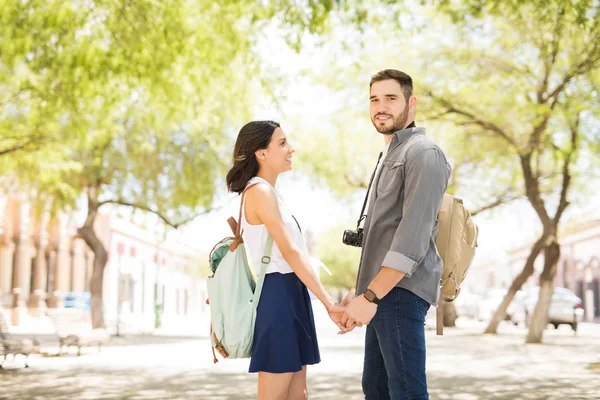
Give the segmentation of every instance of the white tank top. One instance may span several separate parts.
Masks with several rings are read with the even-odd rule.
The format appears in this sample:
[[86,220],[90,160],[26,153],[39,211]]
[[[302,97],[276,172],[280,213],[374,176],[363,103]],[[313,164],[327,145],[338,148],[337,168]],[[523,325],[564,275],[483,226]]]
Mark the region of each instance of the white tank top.
[[[254,225],[248,223],[245,216],[245,203],[242,207],[242,235],[249,259],[257,274],[260,272],[261,260],[264,254],[264,249],[267,237],[268,231],[264,224]],[[308,257],[308,250],[301,232],[294,218],[284,202],[281,196],[273,186],[269,182],[262,178],[258,177],[253,177],[246,186],[258,183],[266,184],[272,189],[277,199],[280,211],[284,222],[296,245],[304,255]],[[292,273],[293,271],[289,264],[284,259],[276,243],[274,241],[270,258],[271,256],[271,262],[267,265],[266,274],[271,273],[278,272],[283,274]]]

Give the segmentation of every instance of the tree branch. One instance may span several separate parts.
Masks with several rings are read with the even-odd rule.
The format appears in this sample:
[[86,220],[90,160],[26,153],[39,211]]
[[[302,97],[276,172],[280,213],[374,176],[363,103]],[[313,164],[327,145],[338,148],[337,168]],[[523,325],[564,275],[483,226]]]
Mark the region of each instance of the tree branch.
[[22,141],[22,143],[7,145],[11,147],[6,147],[0,150],[0,156],[3,156],[15,152],[22,150],[35,150],[39,148],[44,141],[43,135],[39,134],[35,134],[18,138],[14,137],[5,137],[1,139],[6,142],[11,141]]
[[195,214],[192,216],[183,220],[175,222],[170,219],[165,214],[146,205],[142,204],[129,202],[121,199],[111,199],[109,200],[105,200],[99,203],[99,207],[106,204],[115,204],[134,208],[149,212],[155,215],[161,219],[165,224],[172,227],[176,229],[190,222],[199,216],[204,215],[223,207],[210,208],[202,212]]
[[445,116],[451,113],[447,110],[433,115],[429,115],[428,114],[427,119],[432,120],[436,120],[440,119]]
[[482,206],[471,212],[471,216],[475,216],[480,213],[484,212],[499,206],[510,202],[518,199],[523,195],[511,194],[504,194],[499,196],[493,201],[486,205]]
[[550,218],[545,207],[545,203],[540,194],[539,187],[539,180],[533,173],[531,165],[531,159],[532,153],[531,151],[526,154],[520,156],[521,166],[522,164],[523,175],[525,183],[526,195],[539,218],[545,230],[551,227],[547,226],[550,221]]
[[446,112],[441,115],[448,114],[456,114],[468,118],[471,124],[477,125],[486,130],[494,133],[516,149],[518,147],[515,141],[502,129],[493,123],[485,120],[466,110],[462,109],[445,99],[435,96],[431,90],[425,90],[428,96],[432,98],[436,102],[440,104],[446,108]]
[[356,188],[367,189],[368,187],[368,182],[365,181],[358,178],[351,177],[348,173],[344,173],[344,178],[349,185]]
[[579,116],[577,116],[574,122],[570,127],[571,133],[571,150],[566,154],[563,166],[563,170],[562,172],[563,178],[559,203],[556,213],[553,220],[555,224],[558,224],[563,213],[570,203],[567,200],[568,189],[572,178],[570,171],[570,166],[573,156],[576,152],[578,147],[578,138],[580,122]]
[[[542,99],[544,104],[551,98],[557,98],[559,94],[563,91],[565,87],[571,79],[577,76],[584,74],[593,68],[598,61],[600,61],[600,56],[593,58],[589,56],[577,65],[571,72],[567,73],[563,79],[554,90]],[[595,53],[594,51],[590,51],[590,55]],[[595,49],[598,46],[594,46]]]
[[[552,69],[555,63],[558,53],[560,46],[560,42],[562,30],[562,24],[559,18],[556,22],[557,24],[556,29],[554,33],[552,43],[551,42],[552,49],[549,58],[545,57],[544,67],[545,69],[544,78],[538,90],[537,96],[538,104],[544,104],[544,94],[548,88],[548,84]],[[544,47],[543,44],[540,46]],[[541,53],[544,55],[544,52]]]
[[23,149],[27,147],[26,145],[18,145],[11,148],[0,150],[0,156],[2,156],[18,151]]
[[[542,134],[546,129],[550,118],[550,114],[547,114],[539,124],[535,126],[530,138],[529,145],[530,151],[539,150]],[[537,177],[538,169],[536,165],[536,175]]]

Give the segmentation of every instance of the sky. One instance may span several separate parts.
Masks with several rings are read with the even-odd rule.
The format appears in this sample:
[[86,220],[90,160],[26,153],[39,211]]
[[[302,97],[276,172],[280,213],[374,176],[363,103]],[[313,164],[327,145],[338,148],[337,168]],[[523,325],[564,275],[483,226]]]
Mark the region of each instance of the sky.
[[[330,92],[304,75],[307,70],[318,74],[327,72],[329,59],[326,54],[336,44],[327,43],[320,51],[316,41],[310,37],[304,37],[304,50],[299,54],[289,49],[276,30],[267,29],[257,45],[265,70],[283,78],[277,87],[273,87],[277,101],[276,105],[257,88],[255,108],[252,119],[273,119],[281,122],[292,145],[299,136],[310,132],[310,128],[324,124],[338,108],[344,99],[332,97]],[[297,172],[282,174],[276,185],[305,231],[311,231],[318,242],[320,236],[335,227],[339,227],[340,241],[344,229],[353,229],[365,195],[365,190],[359,191],[349,198],[337,199],[330,190],[312,184],[309,178]],[[538,219],[527,201],[521,201],[507,207],[503,207],[481,214],[474,219],[480,228],[479,246],[475,262],[504,256],[506,251],[534,240],[540,229]],[[223,186],[215,203],[219,209],[197,219],[192,223],[182,228],[177,235],[184,241],[203,252],[208,252],[217,241],[231,234],[226,220],[231,215],[237,219],[240,198],[236,195],[227,195]],[[567,211],[563,220],[600,219],[599,208],[594,204],[600,204],[600,195],[591,190],[592,195],[585,199],[579,199]],[[364,133],[374,148],[383,147],[383,139],[372,127],[368,119],[368,93],[365,89],[364,110]],[[349,61],[342,57],[337,61],[343,65]],[[301,169],[295,159],[294,170]],[[377,155],[375,151],[373,157],[373,168]],[[361,78],[368,82],[369,74]],[[356,103],[359,99],[346,99]],[[469,205],[469,199],[465,197],[465,204]],[[392,68],[400,68],[392,64]]]

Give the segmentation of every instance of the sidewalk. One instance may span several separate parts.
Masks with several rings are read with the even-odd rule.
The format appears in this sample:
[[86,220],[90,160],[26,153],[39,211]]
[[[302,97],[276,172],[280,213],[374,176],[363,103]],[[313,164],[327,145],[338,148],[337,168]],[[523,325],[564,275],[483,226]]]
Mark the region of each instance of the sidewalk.
[[[34,356],[30,358],[31,369],[23,369],[20,357],[5,364],[8,369],[0,372],[0,399],[153,399],[243,400],[255,398],[256,375],[247,374],[248,360],[225,360],[213,365],[208,338],[142,336],[117,337],[99,354],[95,348],[86,349],[83,356],[44,357]],[[436,337],[434,331],[428,331],[428,381],[432,400],[484,400],[489,399],[512,400],[544,399],[551,400],[600,399],[600,370],[595,363],[600,363],[600,325],[584,324],[576,337],[566,328],[546,331],[544,345],[524,345],[525,330],[501,324],[501,335],[493,336],[482,335],[483,325],[466,321],[457,329],[446,329],[444,337]],[[361,382],[364,330],[340,336],[335,334],[336,328],[315,308],[321,349],[322,363],[309,368],[309,391],[311,399],[323,400],[362,399]],[[44,336],[44,341],[52,342],[51,336]]]
[[[190,316],[177,316],[167,315],[162,317],[161,327],[154,329],[152,323],[148,324],[147,317],[144,325],[138,321],[125,319],[120,322],[120,328],[123,336],[130,335],[180,336],[193,337],[209,337],[209,332],[210,320],[208,315]],[[54,335],[55,329],[51,321],[48,317],[44,316],[39,318],[29,317],[23,318],[19,325],[9,325],[10,334],[31,336],[42,335]],[[116,322],[112,321],[105,321],[106,327],[111,335],[116,335]],[[11,309],[4,308],[0,308],[0,312],[4,313],[7,321],[11,321]],[[64,309],[67,313],[72,309]],[[137,325],[138,329],[134,329]]]

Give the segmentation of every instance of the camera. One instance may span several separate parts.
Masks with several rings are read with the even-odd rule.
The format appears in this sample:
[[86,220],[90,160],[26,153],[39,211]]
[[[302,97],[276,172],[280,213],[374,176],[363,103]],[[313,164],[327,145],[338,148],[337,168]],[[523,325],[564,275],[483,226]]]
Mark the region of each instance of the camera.
[[357,247],[362,247],[363,235],[363,230],[362,228],[358,228],[355,230],[345,230],[343,234],[342,242],[346,245]]

